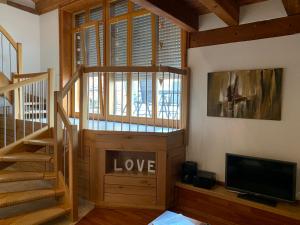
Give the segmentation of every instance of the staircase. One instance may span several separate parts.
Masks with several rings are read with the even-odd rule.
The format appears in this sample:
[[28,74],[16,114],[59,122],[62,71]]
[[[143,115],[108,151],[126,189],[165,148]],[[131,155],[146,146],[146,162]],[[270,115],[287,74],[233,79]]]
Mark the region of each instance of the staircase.
[[[53,164],[55,160],[54,151],[54,141],[51,129],[45,128],[40,131],[38,131],[31,135],[9,151],[4,154],[0,152],[0,165],[2,164],[7,165],[0,170],[0,185],[4,185],[9,183],[13,183],[26,187],[26,183],[39,180],[47,182],[51,184],[51,188],[36,188],[32,190],[27,190],[11,191],[0,193],[0,210],[6,208],[20,206],[31,203],[34,204],[37,200],[48,199],[55,199],[57,203],[53,206],[43,208],[30,212],[0,219],[0,225],[35,225],[45,223],[62,216],[70,214],[71,210],[70,208],[64,199],[66,192],[65,188],[58,179],[59,177],[54,170],[55,166]],[[37,171],[35,166],[35,171],[21,170],[24,168],[23,163],[45,165],[40,167],[41,171]]]
[[[16,42],[0,24],[0,34],[6,46],[0,45],[0,51],[3,55],[1,64],[15,65],[15,69],[11,66],[9,71],[5,70],[0,71],[0,225],[37,225],[47,223],[54,224],[52,220],[66,215],[70,221],[75,222],[78,216],[76,166],[75,167],[78,145],[78,135],[77,126],[72,126],[63,106],[63,97],[71,88],[65,89],[59,92],[54,92],[54,74],[52,68],[45,72],[26,74],[22,74],[22,45]],[[12,51],[16,56],[16,62],[10,56]],[[10,61],[3,61],[4,57]],[[9,52],[3,51],[10,48]]]

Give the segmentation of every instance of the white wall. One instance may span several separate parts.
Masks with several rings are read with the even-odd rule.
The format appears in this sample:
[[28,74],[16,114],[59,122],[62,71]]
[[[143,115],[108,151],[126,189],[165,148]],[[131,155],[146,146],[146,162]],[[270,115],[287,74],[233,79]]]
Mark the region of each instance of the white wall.
[[0,4],[0,23],[12,36],[16,42],[22,43],[23,47],[23,57],[24,71],[25,73],[34,72],[40,72],[40,35],[39,20],[39,16],[26,12],[4,4]]
[[55,10],[48,13],[44,14],[40,16],[40,37],[41,43],[40,48],[41,66],[41,70],[45,72],[48,68],[52,68],[55,70],[56,78],[56,87],[59,87],[59,75],[58,77],[59,71],[59,23],[58,10]]
[[[224,181],[225,170],[225,153],[236,153],[246,155],[263,157],[297,162],[300,168],[300,104],[299,100],[300,94],[300,34],[290,36],[213,46],[190,49],[188,52],[188,63],[192,73],[191,84],[190,135],[188,150],[188,159],[197,161],[202,169],[216,172],[218,180]],[[267,68],[280,67],[284,68],[282,111],[282,121],[253,120],[207,117],[207,76],[208,72],[247,69]],[[243,9],[245,15],[253,15],[248,20],[255,20],[255,7],[251,6]],[[277,4],[278,8],[274,7],[266,14],[273,15],[282,13],[281,4]],[[300,179],[298,179],[298,190],[300,190]],[[216,25],[213,21],[210,25]]]

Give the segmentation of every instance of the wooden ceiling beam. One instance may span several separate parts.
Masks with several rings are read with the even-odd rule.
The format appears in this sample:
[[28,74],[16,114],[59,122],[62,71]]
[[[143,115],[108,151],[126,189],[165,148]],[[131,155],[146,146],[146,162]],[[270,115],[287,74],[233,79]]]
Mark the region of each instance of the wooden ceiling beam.
[[193,32],[198,31],[199,27],[199,16],[196,10],[197,9],[195,9],[191,7],[182,0],[130,0],[134,3],[137,4],[151,12],[159,16],[165,17],[171,21],[175,24],[179,26],[183,29],[189,32]]
[[288,15],[293,15],[300,14],[300,0],[282,0],[284,6]]
[[238,2],[235,0],[199,0],[201,4],[205,6],[210,11],[213,13],[214,13],[228,25],[231,26],[238,25],[239,23],[239,10],[240,8]]
[[38,11],[37,13],[36,9],[20,4],[9,0],[7,0],[6,3],[11,6],[27,12],[34,14],[38,14]]
[[245,24],[237,26],[228,27],[205,31],[191,33],[189,41],[189,47],[192,48],[207,46],[222,44],[237,42],[254,40],[268,38],[290,35],[300,33],[300,15],[295,15],[286,17],[263,21]]

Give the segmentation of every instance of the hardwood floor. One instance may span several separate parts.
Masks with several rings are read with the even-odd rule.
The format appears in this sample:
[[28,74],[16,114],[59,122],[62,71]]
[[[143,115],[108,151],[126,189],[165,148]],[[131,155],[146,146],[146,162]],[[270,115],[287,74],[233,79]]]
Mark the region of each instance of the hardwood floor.
[[153,220],[161,214],[163,213],[163,211],[155,210],[133,209],[110,209],[96,208],[77,224],[78,225],[147,225]]

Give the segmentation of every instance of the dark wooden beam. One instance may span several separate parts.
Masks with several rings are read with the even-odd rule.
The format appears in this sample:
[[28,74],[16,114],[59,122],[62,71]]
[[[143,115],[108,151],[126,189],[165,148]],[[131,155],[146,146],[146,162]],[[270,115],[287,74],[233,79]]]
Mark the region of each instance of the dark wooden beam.
[[133,2],[141,6],[151,12],[159,16],[165,17],[182,28],[183,29],[189,32],[191,32],[198,31],[199,25],[199,17],[197,12],[196,9],[195,9],[191,7],[182,0],[130,0]]
[[214,13],[227,24],[231,26],[238,25],[239,23],[239,5],[236,0],[199,0],[203,6],[204,5],[207,8],[212,12]]
[[288,15],[293,15],[300,14],[300,0],[282,0],[283,3],[285,8]]
[[189,45],[190,48],[208,46],[228,43],[246,41],[268,38],[275,37],[290,35],[300,33],[300,15],[291,16],[263,21],[223,28],[199,32],[195,32],[190,34]]
[[26,6],[23,5],[12,1],[7,0],[9,1],[6,2],[8,3],[6,4],[11,6],[27,12],[34,14],[38,14],[36,10],[30,7]]

